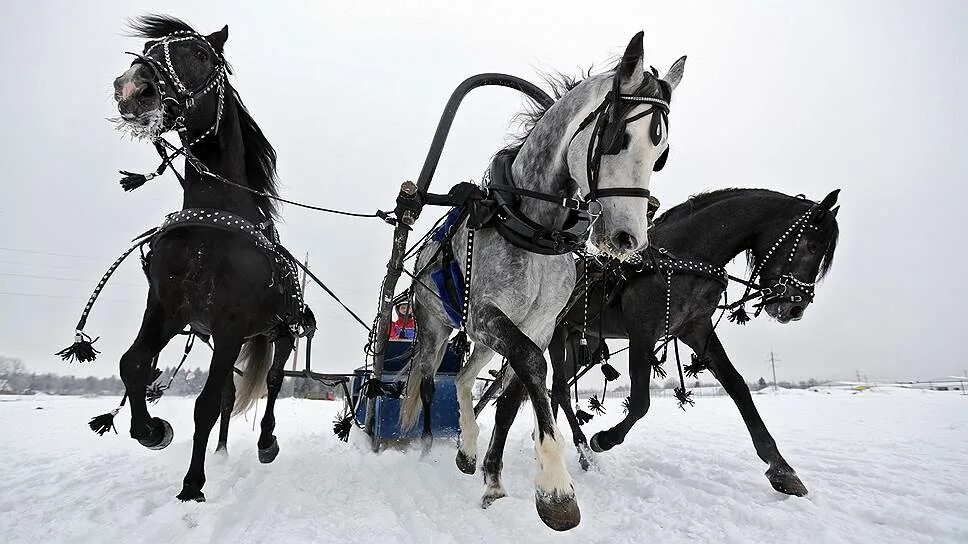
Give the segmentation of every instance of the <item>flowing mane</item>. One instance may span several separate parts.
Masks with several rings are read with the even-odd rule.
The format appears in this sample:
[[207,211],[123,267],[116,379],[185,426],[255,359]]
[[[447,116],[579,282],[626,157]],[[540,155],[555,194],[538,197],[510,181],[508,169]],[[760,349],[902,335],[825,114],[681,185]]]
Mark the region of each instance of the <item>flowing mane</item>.
[[[237,112],[245,154],[245,167],[247,182],[252,189],[265,193],[271,196],[252,195],[256,205],[267,218],[278,218],[278,207],[276,201],[270,197],[278,197],[278,186],[276,174],[277,153],[243,103],[238,92],[230,83],[228,88],[231,92],[226,93],[229,108],[234,104]],[[199,34],[192,26],[180,19],[165,15],[151,14],[139,17],[129,22],[130,36],[151,39],[160,39],[179,31],[187,31]]]

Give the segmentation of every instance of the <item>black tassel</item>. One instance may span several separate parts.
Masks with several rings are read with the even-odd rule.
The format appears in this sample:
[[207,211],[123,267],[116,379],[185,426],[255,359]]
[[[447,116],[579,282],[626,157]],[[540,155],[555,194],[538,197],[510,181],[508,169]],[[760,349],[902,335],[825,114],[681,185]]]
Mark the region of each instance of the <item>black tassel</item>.
[[687,390],[683,387],[678,387],[674,389],[674,394],[675,398],[679,401],[679,408],[684,411],[686,403],[687,404],[693,407],[694,403],[692,399],[692,392]]
[[382,396],[397,399],[401,397],[403,390],[402,383],[385,383],[378,379],[374,378],[370,378],[363,385],[367,398],[372,399]]
[[118,172],[123,175],[120,184],[124,191],[131,191],[140,187],[150,180],[154,178],[156,174],[153,173],[148,175],[135,173],[122,170]]
[[606,362],[602,364],[601,369],[606,381],[613,381],[619,378],[620,374],[613,366]]
[[102,436],[109,430],[113,430],[117,435],[117,432],[113,422],[115,415],[119,412],[120,407],[108,413],[97,416],[91,419],[89,423],[90,429],[100,436]]
[[623,401],[622,404],[623,408],[623,412],[624,414],[628,414],[629,409],[630,405],[630,397],[626,397]]
[[589,406],[592,411],[599,415],[605,415],[606,411],[602,401],[596,396],[598,395],[594,395],[588,399]]
[[705,355],[701,357],[694,354],[691,355],[691,363],[684,366],[683,370],[687,377],[688,376],[694,378],[698,376],[698,374],[708,369],[709,358]]
[[744,305],[740,305],[737,309],[730,313],[728,320],[735,323],[740,325],[744,325],[748,323],[751,319],[749,315],[746,310]]
[[167,387],[158,384],[154,384],[146,388],[146,398],[147,402],[154,404],[158,402],[163,395]]
[[578,367],[582,368],[591,364],[591,356],[587,342],[585,338],[581,339],[578,351]]
[[599,361],[603,362],[607,362],[610,358],[610,352],[606,342],[604,339],[600,339],[600,342],[598,350],[598,355]]
[[665,370],[662,365],[665,361],[665,352],[661,360],[653,357],[651,361],[652,370],[654,377],[659,379],[663,379],[667,376],[667,372]]
[[54,354],[59,356],[64,360],[73,363],[75,359],[79,362],[86,362],[93,361],[100,352],[93,347],[93,343],[97,341],[99,337],[92,340],[89,336],[79,331],[75,336],[75,341],[73,345]]
[[583,425],[587,423],[593,419],[593,415],[583,410],[578,406],[576,406],[576,411],[575,415],[579,425]]
[[465,331],[461,330],[456,334],[452,342],[452,351],[460,358],[464,358],[470,351],[470,342]]
[[334,421],[333,431],[339,440],[344,442],[348,442],[348,438],[352,427],[353,418],[353,414],[347,410],[342,416],[338,416]]

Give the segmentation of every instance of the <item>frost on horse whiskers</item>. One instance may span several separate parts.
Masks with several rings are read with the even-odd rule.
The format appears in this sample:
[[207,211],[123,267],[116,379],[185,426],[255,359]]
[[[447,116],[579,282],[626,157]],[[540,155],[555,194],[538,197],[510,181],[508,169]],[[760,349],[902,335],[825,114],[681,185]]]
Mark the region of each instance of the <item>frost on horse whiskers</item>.
[[113,117],[106,119],[110,122],[115,124],[115,129],[132,140],[144,140],[151,141],[159,137],[164,131],[163,127],[164,115],[164,108],[160,107],[157,109],[144,113],[133,119],[126,119],[122,117]]

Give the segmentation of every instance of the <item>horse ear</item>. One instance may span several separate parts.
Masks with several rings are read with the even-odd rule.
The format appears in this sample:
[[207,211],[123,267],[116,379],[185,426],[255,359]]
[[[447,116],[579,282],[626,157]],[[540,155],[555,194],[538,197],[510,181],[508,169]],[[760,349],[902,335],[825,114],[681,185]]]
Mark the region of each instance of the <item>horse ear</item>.
[[662,80],[668,83],[670,87],[670,89],[674,91],[680,82],[684,73],[684,67],[687,57],[684,55],[674,62]]
[[220,54],[223,53],[223,49],[228,37],[228,26],[226,25],[220,30],[205,37],[206,39],[216,52]]
[[824,209],[830,210],[837,201],[839,195],[840,189],[835,189],[837,190],[832,191],[820,202],[819,206]]
[[644,78],[644,52],[643,43],[644,31],[640,31],[632,37],[620,62],[617,68],[615,77],[618,82],[622,92],[633,92],[642,82]]
[[840,206],[835,206],[831,211],[832,216],[835,217],[836,217],[838,212],[839,212]]

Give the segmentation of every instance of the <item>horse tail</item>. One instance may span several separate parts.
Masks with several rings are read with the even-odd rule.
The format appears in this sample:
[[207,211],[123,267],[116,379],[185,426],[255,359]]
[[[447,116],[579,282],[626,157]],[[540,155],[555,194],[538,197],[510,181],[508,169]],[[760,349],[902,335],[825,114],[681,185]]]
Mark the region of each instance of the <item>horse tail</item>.
[[258,335],[247,341],[243,346],[238,359],[237,364],[242,367],[243,374],[238,386],[233,415],[238,415],[248,410],[266,391],[266,378],[273,359],[273,352],[272,345],[267,336],[263,335]]
[[421,390],[421,384],[423,380],[424,372],[423,365],[417,364],[412,360],[409,366],[409,373],[406,386],[405,396],[402,401],[402,406],[400,412],[399,421],[402,432],[406,432],[413,428],[416,423],[422,407]]

